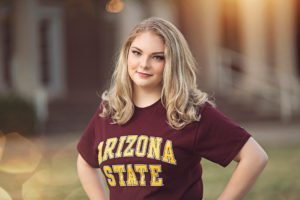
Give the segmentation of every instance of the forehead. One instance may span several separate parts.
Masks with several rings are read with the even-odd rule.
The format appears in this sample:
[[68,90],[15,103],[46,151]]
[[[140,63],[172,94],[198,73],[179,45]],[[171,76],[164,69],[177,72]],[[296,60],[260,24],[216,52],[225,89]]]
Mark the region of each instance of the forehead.
[[131,45],[133,47],[137,47],[142,50],[149,51],[164,51],[165,45],[161,37],[155,33],[148,31],[146,32],[140,33],[140,34],[136,36]]

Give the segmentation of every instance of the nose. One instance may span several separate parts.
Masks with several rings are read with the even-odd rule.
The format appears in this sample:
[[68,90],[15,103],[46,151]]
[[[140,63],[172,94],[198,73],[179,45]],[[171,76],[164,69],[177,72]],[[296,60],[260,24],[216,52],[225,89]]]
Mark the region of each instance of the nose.
[[148,57],[146,56],[144,56],[140,58],[140,61],[139,66],[142,68],[148,68],[150,64],[149,61]]

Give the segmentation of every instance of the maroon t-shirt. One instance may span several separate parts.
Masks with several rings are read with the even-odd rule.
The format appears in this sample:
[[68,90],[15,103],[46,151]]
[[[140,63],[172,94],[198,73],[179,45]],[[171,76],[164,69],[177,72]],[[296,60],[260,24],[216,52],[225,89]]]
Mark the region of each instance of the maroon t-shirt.
[[183,130],[174,130],[167,124],[166,111],[160,100],[155,103],[145,108],[141,108],[135,107],[135,111],[133,116],[128,123],[124,125],[112,124],[110,119],[104,119],[99,116],[101,108],[97,110],[83,134],[78,144],[77,148],[82,157],[93,167],[101,169],[106,179],[110,192],[110,200],[130,200],[134,199],[173,200],[201,200],[203,195],[201,157],[226,167],[237,154],[249,138],[250,134],[207,102],[200,108],[201,118],[199,122],[194,122],[188,125]]

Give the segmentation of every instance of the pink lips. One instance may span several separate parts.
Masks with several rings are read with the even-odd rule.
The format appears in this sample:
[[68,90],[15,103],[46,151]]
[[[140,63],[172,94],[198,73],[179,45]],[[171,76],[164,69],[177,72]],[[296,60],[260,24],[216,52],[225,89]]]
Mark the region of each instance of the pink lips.
[[151,76],[153,75],[145,73],[139,72],[135,72],[137,73],[139,77],[144,78],[146,78]]

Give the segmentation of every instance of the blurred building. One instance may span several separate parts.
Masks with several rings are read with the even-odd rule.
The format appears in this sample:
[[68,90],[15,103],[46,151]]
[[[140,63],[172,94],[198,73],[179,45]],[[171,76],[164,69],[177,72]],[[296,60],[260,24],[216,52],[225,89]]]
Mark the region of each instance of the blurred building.
[[[175,23],[184,34],[199,64],[199,84],[200,88],[216,96],[217,102],[225,109],[236,110],[240,117],[249,118],[254,113],[266,118],[275,116],[285,121],[291,120],[300,115],[300,84],[299,79],[300,73],[300,3],[296,0],[213,0],[209,1],[189,0],[130,0],[126,1],[116,0],[99,1],[87,0],[0,0],[0,93],[15,92],[35,103],[40,118],[47,121],[46,130],[52,132],[82,130],[98,104],[99,100],[97,93],[101,94],[108,85],[113,68],[114,61],[121,43],[135,24],[146,17],[158,16]],[[252,113],[244,114],[247,110]]]

